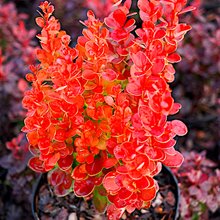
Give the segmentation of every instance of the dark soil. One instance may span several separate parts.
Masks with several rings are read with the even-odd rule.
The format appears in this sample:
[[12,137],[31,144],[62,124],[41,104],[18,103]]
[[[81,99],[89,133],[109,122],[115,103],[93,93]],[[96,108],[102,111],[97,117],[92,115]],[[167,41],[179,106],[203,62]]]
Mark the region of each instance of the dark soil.
[[[44,185],[42,185],[39,190],[39,194],[36,199],[36,204],[38,215],[41,220],[53,220],[51,219],[60,220],[70,220],[76,219],[83,220],[93,220],[91,219],[100,220],[106,220],[106,215],[97,213],[90,199],[88,202],[81,198],[78,198],[72,193],[64,197],[56,197],[53,192],[53,191],[45,180]],[[141,220],[171,220],[175,218],[177,201],[176,199],[178,192],[175,185],[173,183],[173,179],[166,172],[162,172],[156,177],[159,183],[160,189],[150,208],[149,209],[135,210],[132,214],[126,213],[122,216],[122,219]],[[47,179],[45,176],[43,178]]]

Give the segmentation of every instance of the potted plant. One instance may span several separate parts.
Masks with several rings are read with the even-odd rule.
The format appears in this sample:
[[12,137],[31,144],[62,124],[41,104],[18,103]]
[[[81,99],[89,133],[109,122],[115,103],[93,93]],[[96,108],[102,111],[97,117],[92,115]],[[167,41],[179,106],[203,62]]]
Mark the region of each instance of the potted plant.
[[25,125],[22,130],[27,133],[27,137],[30,145],[29,149],[34,156],[29,160],[29,166],[37,172],[48,173],[48,180],[57,196],[63,196],[73,192],[76,196],[94,200],[95,206],[103,211],[107,210],[108,219],[119,219],[125,211],[130,213],[137,209],[148,208],[158,192],[158,184],[154,177],[162,170],[162,164],[171,167],[179,167],[183,161],[183,156],[174,149],[176,135],[181,136],[187,134],[187,129],[183,122],[176,120],[168,120],[168,116],[176,114],[182,106],[174,102],[169,84],[174,80],[174,64],[182,59],[176,51],[179,41],[183,40],[184,34],[192,28],[188,24],[179,23],[179,15],[192,10],[194,7],[186,7],[186,0],[170,0],[158,1],[139,0],[138,5],[140,17],[142,21],[142,27],[136,29],[135,20],[130,13],[131,1],[127,0],[123,3],[119,0],[114,6],[114,10],[103,22],[96,18],[92,11],[87,11],[88,20],[81,22],[85,27],[74,48],[69,46],[70,36],[60,29],[60,24],[53,15],[54,7],[46,1],[39,4],[42,11],[41,17],[36,18],[37,25],[42,28],[41,34],[36,36],[40,39],[41,47],[37,52],[37,57],[40,62],[39,66],[30,66],[31,72],[27,74],[26,79],[32,83],[32,89],[26,92],[23,101],[23,105],[28,111],[24,121]]

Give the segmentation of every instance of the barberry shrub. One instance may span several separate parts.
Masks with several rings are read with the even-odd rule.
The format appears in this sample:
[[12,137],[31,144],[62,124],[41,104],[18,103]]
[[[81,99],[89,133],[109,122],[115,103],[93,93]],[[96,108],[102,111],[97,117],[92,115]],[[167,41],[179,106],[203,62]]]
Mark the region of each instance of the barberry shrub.
[[[32,29],[30,30],[27,29],[25,24],[28,18],[27,14],[18,13],[16,8],[13,3],[6,3],[2,0],[0,0],[0,100],[1,104],[0,113],[1,116],[0,121],[0,145],[3,145],[13,137],[17,135],[20,130],[17,122],[22,122],[25,116],[25,112],[21,105],[21,101],[24,95],[24,91],[27,90],[28,85],[24,78],[24,77],[28,70],[28,65],[36,63],[36,58],[35,53],[36,43],[32,40],[36,33],[36,31]],[[5,150],[3,148],[2,152]]]
[[183,38],[186,32],[192,28],[188,24],[179,23],[179,15],[192,10],[194,7],[185,7],[186,0],[139,0],[138,5],[140,17],[142,21],[142,27],[137,29],[135,25],[135,20],[129,12],[132,1],[128,0],[123,4],[119,0],[115,5],[114,11],[107,16],[103,22],[96,18],[92,11],[87,12],[88,19],[81,23],[85,26],[75,48],[69,47],[70,37],[60,27],[60,23],[53,15],[54,7],[46,1],[40,4],[42,15],[36,19],[37,25],[43,29],[38,36],[42,47],[36,52],[40,65],[30,67],[32,73],[28,73],[26,77],[32,84],[32,89],[26,92],[23,101],[23,105],[28,111],[24,126],[22,130],[27,133],[29,148],[33,155],[29,162],[29,166],[37,172],[48,172],[48,179],[58,197],[74,191],[75,195],[87,199],[92,197],[96,208],[101,212],[107,210],[108,219],[119,219],[125,210],[129,212],[139,209],[149,207],[158,190],[158,186],[154,178],[161,170],[162,164],[172,167],[179,167],[183,161],[183,156],[174,149],[176,135],[181,136],[186,134],[187,129],[183,122],[176,120],[167,120],[168,116],[178,112],[182,105],[174,102],[169,85],[174,79],[175,70],[172,64],[178,62],[182,59],[176,51],[178,44]]
[[205,151],[198,153],[193,151],[191,152],[185,152],[183,153],[185,160],[183,164],[179,170],[175,169],[173,170],[177,177],[179,182],[181,195],[180,200],[180,213],[181,219],[187,220],[194,219],[201,219],[206,220],[210,219],[210,213],[215,213],[219,209],[220,205],[220,188],[219,184],[220,178],[220,171],[215,163],[208,159],[207,159]]

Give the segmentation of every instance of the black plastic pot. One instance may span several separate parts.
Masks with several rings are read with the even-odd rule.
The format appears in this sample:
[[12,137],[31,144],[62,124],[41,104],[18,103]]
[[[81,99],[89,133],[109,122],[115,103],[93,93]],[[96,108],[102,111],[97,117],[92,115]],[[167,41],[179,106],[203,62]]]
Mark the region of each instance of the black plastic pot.
[[[173,192],[175,196],[176,203],[175,204],[175,211],[173,220],[178,220],[179,216],[179,209],[180,195],[180,191],[178,185],[177,179],[169,168],[165,166],[164,165],[161,172],[169,179],[169,183],[171,184],[173,188]],[[34,185],[32,197],[32,205],[31,203],[32,210],[32,214],[35,220],[40,220],[40,218],[38,215],[38,199],[40,188],[45,184],[47,184],[47,174],[45,173],[46,174],[41,174],[37,180],[36,184]],[[158,177],[154,178],[157,179],[157,178]]]
[[32,214],[34,218],[34,220],[40,220],[40,218],[38,216],[38,209],[37,211],[38,199],[39,193],[41,186],[45,184],[46,182],[47,184],[47,173],[43,173],[45,174],[40,174],[33,188],[32,198],[31,200],[31,204]]

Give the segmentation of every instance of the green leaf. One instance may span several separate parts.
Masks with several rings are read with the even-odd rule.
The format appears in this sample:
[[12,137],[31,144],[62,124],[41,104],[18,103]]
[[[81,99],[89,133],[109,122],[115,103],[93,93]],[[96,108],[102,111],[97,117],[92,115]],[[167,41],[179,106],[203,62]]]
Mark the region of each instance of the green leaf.
[[192,217],[192,220],[199,220],[199,214],[198,213],[194,213]]
[[204,213],[205,212],[207,208],[205,203],[201,203],[200,201],[200,204],[199,204],[201,212]]
[[108,201],[106,196],[100,195],[99,190],[100,192],[101,188],[103,188],[102,184],[101,186],[97,186],[94,191],[93,194],[93,199],[94,205],[97,211],[101,213],[103,213],[105,211]]

